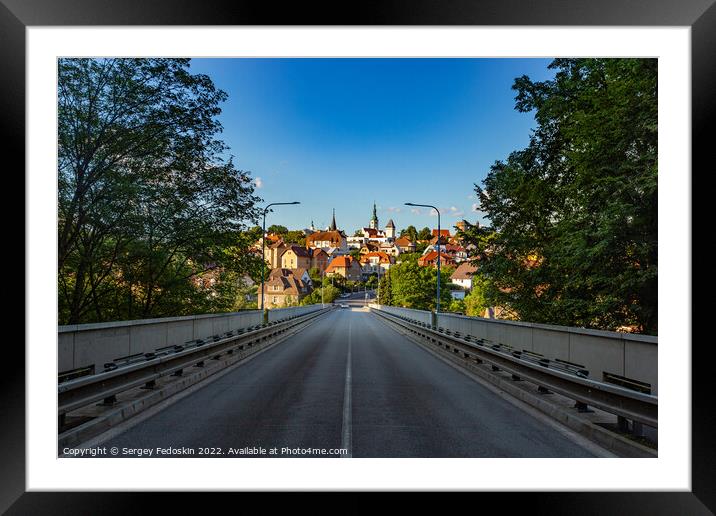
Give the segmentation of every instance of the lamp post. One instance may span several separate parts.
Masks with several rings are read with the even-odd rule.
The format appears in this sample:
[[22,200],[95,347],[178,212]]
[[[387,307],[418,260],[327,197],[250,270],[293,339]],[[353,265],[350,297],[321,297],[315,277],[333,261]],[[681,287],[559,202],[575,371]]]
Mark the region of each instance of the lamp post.
[[263,314],[264,310],[264,302],[265,294],[264,290],[265,274],[265,250],[266,228],[266,214],[271,206],[284,205],[295,205],[301,203],[297,201],[293,201],[295,202],[273,203],[266,206],[263,211],[263,221],[262,248],[262,266],[261,289],[261,310]]
[[410,203],[405,203],[405,205],[410,206],[432,208],[437,212],[438,220],[438,229],[437,242],[438,246],[437,255],[437,282],[436,305],[436,314],[439,313],[440,303],[440,254],[441,256],[440,247],[441,238],[440,223],[440,213],[437,207],[431,205],[427,205]]

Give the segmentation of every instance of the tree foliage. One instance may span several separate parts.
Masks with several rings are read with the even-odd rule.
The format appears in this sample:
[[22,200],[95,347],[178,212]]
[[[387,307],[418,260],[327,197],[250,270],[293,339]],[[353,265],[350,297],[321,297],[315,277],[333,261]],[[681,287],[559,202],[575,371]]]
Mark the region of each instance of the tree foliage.
[[315,289],[307,296],[301,300],[301,305],[305,305],[325,303],[332,303],[337,298],[338,298],[341,292],[338,288],[327,283],[325,286]]
[[244,237],[245,221],[257,219],[251,176],[222,157],[228,149],[217,137],[222,128],[216,118],[227,95],[216,88],[208,76],[189,74],[189,59],[59,59],[58,68],[58,253],[59,320],[63,324],[186,314],[233,307],[237,292],[246,286],[243,276],[256,268],[256,258],[246,251],[253,240]]
[[430,240],[432,237],[432,233],[430,229],[431,228],[425,227],[418,232],[417,237],[420,240]]
[[414,225],[410,225],[406,228],[401,230],[400,235],[401,237],[405,236],[406,237],[413,242],[416,242],[418,238],[418,232]]
[[[406,261],[391,267],[386,275],[381,277],[379,291],[381,304],[425,310],[434,310],[436,306],[437,276],[437,269],[432,267],[423,267],[412,261]],[[448,307],[452,298],[449,285],[452,268],[441,268],[440,304],[444,307]]]
[[522,320],[607,329],[627,327],[650,334],[657,334],[657,59],[556,59],[549,67],[557,70],[555,79],[537,83],[524,76],[515,80],[516,110],[534,113],[537,126],[527,148],[512,153],[505,162],[495,162],[482,186],[475,185],[481,209],[491,221],[492,228],[469,226],[464,234],[482,256],[479,272],[490,280],[485,294],[491,303],[514,311]]

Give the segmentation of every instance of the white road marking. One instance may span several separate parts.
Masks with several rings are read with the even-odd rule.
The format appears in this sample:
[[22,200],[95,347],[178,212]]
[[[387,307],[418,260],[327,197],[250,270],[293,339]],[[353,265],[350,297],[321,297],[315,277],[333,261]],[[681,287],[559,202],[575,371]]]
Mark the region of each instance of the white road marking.
[[343,415],[342,428],[342,435],[341,448],[347,449],[347,454],[341,456],[341,458],[352,458],[352,420],[351,391],[352,387],[351,354],[351,323],[352,317],[349,316],[348,335],[348,347],[344,393]]

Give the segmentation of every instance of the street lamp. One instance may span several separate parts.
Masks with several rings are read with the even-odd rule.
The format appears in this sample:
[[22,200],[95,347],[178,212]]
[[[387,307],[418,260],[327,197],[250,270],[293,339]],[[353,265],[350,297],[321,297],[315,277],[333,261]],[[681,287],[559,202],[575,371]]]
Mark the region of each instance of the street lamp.
[[439,313],[440,303],[440,247],[441,238],[440,223],[440,213],[437,207],[431,205],[427,205],[410,203],[405,203],[406,206],[410,206],[430,208],[435,209],[437,213],[438,219],[438,229],[437,242],[438,246],[437,257],[437,283],[436,306],[436,314]]
[[266,228],[266,214],[271,206],[284,205],[295,205],[301,203],[297,201],[293,201],[295,202],[272,203],[266,206],[263,211],[263,223],[262,246],[262,266],[261,289],[261,310],[263,314],[264,308],[264,302],[265,294],[264,290],[265,274],[265,250]]

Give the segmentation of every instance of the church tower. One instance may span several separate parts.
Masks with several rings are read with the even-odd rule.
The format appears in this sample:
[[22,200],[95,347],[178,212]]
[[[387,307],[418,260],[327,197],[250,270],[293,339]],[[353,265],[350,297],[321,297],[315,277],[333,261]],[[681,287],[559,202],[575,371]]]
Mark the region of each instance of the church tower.
[[372,229],[376,229],[376,231],[379,227],[379,224],[377,214],[376,205],[374,202],[373,210],[373,214],[369,226]]
[[329,226],[329,230],[332,231],[336,231],[337,229],[337,227],[335,219],[335,209],[333,209],[333,213],[331,225]]
[[388,240],[391,241],[395,239],[395,233],[396,231],[395,226],[391,218],[386,225],[385,229],[385,233]]

